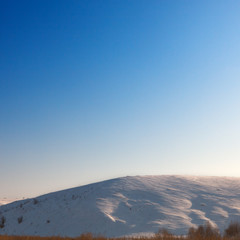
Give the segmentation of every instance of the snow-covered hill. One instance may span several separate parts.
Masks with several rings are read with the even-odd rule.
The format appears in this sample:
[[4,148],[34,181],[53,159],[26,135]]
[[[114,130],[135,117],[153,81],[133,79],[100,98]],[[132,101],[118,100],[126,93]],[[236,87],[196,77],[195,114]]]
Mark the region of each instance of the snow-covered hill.
[[153,233],[157,232],[159,228],[168,228],[172,233],[179,234],[185,234],[189,227],[200,225],[207,221],[223,230],[229,224],[231,220],[240,220],[240,178],[212,177],[161,176],[137,176],[135,177],[124,177],[52,193],[35,198],[19,201],[6,205],[0,206],[0,222],[3,216],[6,220],[3,228],[0,228],[0,234],[19,235],[37,235],[46,236],[50,235],[73,236],[77,236],[85,232],[91,232],[95,234],[102,234],[106,236],[117,236],[143,234]]

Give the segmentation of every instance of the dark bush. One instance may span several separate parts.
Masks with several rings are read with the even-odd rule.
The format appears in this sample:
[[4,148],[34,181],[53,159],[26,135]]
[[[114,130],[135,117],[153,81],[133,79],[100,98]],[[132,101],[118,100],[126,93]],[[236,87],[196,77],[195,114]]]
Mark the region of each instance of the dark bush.
[[0,220],[0,228],[4,228],[6,220],[6,219],[3,215]]
[[190,228],[188,232],[188,238],[191,239],[201,239],[205,240],[209,239],[213,240],[216,239],[220,239],[220,237],[221,237],[218,229],[213,227],[208,221],[205,225],[200,225],[197,229],[195,228]]
[[237,222],[231,222],[228,227],[225,231],[225,236],[228,237],[236,237],[236,236],[240,237],[240,224]]
[[23,219],[23,216],[22,216],[17,219],[19,224],[22,223]]

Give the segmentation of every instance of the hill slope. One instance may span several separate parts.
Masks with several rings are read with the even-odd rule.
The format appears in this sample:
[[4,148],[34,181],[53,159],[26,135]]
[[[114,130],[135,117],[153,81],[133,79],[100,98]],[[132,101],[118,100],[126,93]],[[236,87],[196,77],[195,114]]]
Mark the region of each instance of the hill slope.
[[6,205],[0,206],[0,220],[3,216],[6,220],[3,228],[0,228],[0,234],[19,235],[33,235],[50,236],[54,235],[69,236],[77,236],[85,232],[91,232],[95,234],[101,234],[111,237],[115,237],[124,235],[145,234],[157,232],[159,228],[168,228],[172,233],[179,234],[185,234],[189,227],[200,225],[207,221],[223,230],[231,220],[240,220],[240,178],[212,177],[157,176],[137,176],[131,177],[119,178],[52,193],[35,198],[19,201]]

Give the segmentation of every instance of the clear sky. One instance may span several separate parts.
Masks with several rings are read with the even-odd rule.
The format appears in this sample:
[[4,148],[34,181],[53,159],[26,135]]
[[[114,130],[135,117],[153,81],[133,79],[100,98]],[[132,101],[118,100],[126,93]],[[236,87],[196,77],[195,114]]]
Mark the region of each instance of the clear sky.
[[240,2],[230,0],[222,1],[150,0],[75,1],[45,0],[13,1],[0,1],[0,198],[30,197],[49,192],[111,178],[129,175],[170,174],[240,176]]

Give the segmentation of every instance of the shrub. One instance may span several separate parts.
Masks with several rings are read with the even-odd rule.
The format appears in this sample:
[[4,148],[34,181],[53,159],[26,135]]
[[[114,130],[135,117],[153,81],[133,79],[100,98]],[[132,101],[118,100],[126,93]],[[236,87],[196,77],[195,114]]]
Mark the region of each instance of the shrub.
[[6,219],[3,215],[0,220],[0,228],[4,228],[6,220]]
[[231,222],[228,227],[229,228],[225,229],[225,236],[228,237],[236,237],[236,236],[240,237],[240,224],[237,222]]
[[173,239],[174,235],[173,237],[173,233],[172,235],[168,230],[163,228],[164,229],[159,229],[159,230],[155,235],[155,239],[159,240],[168,239]]
[[80,238],[82,240],[93,240],[94,237],[93,236],[91,233],[85,233],[81,235]]
[[22,223],[23,219],[23,216],[22,216],[18,218],[18,222],[19,224]]
[[200,225],[197,229],[193,228],[190,228],[188,232],[188,238],[191,239],[201,239],[205,240],[209,239],[213,240],[216,239],[220,239],[220,237],[221,237],[218,229],[213,227],[208,221],[205,225]]

